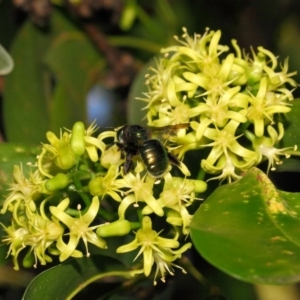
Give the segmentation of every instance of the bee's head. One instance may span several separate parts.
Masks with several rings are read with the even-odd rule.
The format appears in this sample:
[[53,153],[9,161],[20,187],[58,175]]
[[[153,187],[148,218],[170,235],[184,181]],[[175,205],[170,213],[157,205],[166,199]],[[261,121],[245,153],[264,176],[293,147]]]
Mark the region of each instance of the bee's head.
[[125,125],[117,128],[115,128],[116,134],[116,138],[118,142],[123,143],[124,143],[125,133],[127,129],[127,127],[130,125]]

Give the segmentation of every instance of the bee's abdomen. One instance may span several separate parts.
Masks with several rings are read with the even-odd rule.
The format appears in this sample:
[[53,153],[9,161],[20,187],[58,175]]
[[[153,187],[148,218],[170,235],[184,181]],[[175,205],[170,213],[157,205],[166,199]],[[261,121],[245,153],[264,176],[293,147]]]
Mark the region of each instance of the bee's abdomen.
[[142,146],[139,147],[139,151],[142,159],[149,173],[154,177],[161,177],[166,171],[168,167],[169,163],[168,154],[167,150],[159,140],[155,139],[151,139],[145,141]]

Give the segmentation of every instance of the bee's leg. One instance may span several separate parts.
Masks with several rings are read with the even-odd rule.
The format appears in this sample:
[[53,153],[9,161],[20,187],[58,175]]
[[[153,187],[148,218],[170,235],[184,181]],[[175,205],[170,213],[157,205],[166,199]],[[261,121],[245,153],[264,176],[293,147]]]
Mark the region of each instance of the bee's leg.
[[180,166],[181,163],[180,162],[176,156],[168,152],[169,163],[176,166]]
[[110,147],[114,145],[117,145],[119,151],[121,151],[121,158],[124,159],[124,155],[125,149],[124,145],[116,141],[114,143],[109,146]]
[[132,160],[134,156],[132,153],[127,153],[124,165],[124,174],[127,174],[132,167],[133,162],[132,161]]

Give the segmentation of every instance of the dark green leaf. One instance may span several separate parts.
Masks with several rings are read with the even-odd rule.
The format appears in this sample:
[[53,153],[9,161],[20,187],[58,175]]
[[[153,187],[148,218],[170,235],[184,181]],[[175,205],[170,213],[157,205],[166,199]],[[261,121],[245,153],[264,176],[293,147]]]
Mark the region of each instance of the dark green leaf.
[[81,31],[64,15],[54,9],[48,30],[40,30],[28,20],[21,29],[13,45],[11,54],[16,63],[13,71],[7,78],[4,99],[4,115],[6,135],[9,141],[20,142],[37,142],[44,141],[45,132],[50,129],[57,133],[61,127],[71,128],[74,122],[81,120],[87,122],[86,105],[86,94],[94,83],[99,80],[100,75],[106,63],[85,34]]
[[277,166],[275,172],[287,172],[300,173],[300,159],[296,157],[291,157],[287,159],[283,159],[283,163]]
[[66,17],[56,11],[53,16],[52,23],[52,33],[53,37],[45,55],[44,61],[50,69],[56,82],[56,87],[52,99],[52,104],[50,112],[50,128],[56,132],[62,127],[72,128],[73,123],[79,120],[86,122],[87,118],[86,109],[86,96],[88,91],[95,82],[95,76],[103,70],[105,64],[103,59],[85,34],[77,29]]
[[291,103],[292,105],[292,110],[287,115],[288,123],[289,123],[285,130],[284,136],[282,140],[281,141],[281,145],[284,147],[290,147],[296,145],[298,145],[298,149],[300,146],[300,129],[299,131],[300,125],[300,117],[299,119],[300,113],[300,99],[296,99]]
[[44,140],[45,133],[47,129],[48,118],[46,90],[45,86],[46,72],[42,64],[42,57],[46,50],[49,42],[49,37],[40,30],[28,20],[21,29],[15,40],[10,53],[15,63],[14,71],[6,77],[6,84],[4,94],[4,102],[3,106],[4,114],[4,123],[7,139],[11,142],[29,142],[36,143]]
[[270,284],[284,284],[300,281],[300,244],[299,240],[300,226],[300,220],[298,216],[298,204],[300,200],[300,194],[278,192],[266,176],[259,169],[254,168],[240,180],[234,183],[218,187],[198,210],[194,216],[191,226],[191,237],[199,253],[213,265],[234,277],[248,282]]
[[[89,284],[97,280],[97,284],[99,284],[99,289],[101,292],[101,286],[105,286],[109,282],[121,282],[123,278],[132,278],[129,271],[118,261],[109,257],[103,256],[92,256],[88,258],[86,257],[79,259],[73,259],[67,262],[52,268],[44,272],[35,278],[28,287],[22,299],[38,300],[43,299],[43,300],[66,299],[71,299],[78,293]],[[102,291],[108,292],[106,288]]]
[[145,83],[145,75],[149,73],[149,67],[156,67],[156,61],[154,58],[148,62],[142,69],[136,77],[132,85],[129,96],[128,111],[128,119],[129,123],[134,124],[147,125],[147,120],[145,119],[147,111],[143,109],[148,103],[136,98],[146,98],[143,93],[147,92],[147,87]]

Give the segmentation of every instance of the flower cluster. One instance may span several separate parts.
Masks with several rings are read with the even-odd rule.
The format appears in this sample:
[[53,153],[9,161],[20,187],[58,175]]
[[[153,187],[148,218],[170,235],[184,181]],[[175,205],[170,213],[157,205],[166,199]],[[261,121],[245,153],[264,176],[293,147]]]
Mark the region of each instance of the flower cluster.
[[[13,256],[14,268],[18,271],[20,254],[24,248],[27,253],[22,261],[24,266],[36,266],[39,261],[43,265],[52,261],[52,255],[57,255],[60,261],[64,261],[70,257],[82,257],[84,252],[89,256],[89,242],[101,249],[108,249],[106,239],[133,234],[133,230],[137,230],[135,240],[127,245],[119,244],[118,253],[130,251],[141,246],[139,254],[143,253],[143,268],[136,273],[143,272],[147,277],[151,272],[152,266],[156,265],[155,279],[159,275],[164,282],[166,272],[173,275],[173,267],[179,267],[173,262],[192,245],[183,241],[188,234],[191,217],[189,206],[193,205],[198,193],[205,191],[207,184],[199,180],[176,177],[171,174],[171,165],[160,178],[152,177],[138,152],[131,160],[132,168],[124,172],[124,158],[128,153],[121,146],[117,137],[118,129],[97,134],[94,123],[86,129],[82,122],[76,122],[71,130],[66,130],[58,137],[52,132],[47,132],[46,136],[49,143],[44,144],[30,175],[25,177],[22,167],[15,166],[13,174],[13,182],[1,210],[2,214],[10,212],[12,216],[11,224],[7,226],[1,224],[6,234],[1,241],[10,246],[7,254]],[[156,231],[152,229],[152,221],[158,218],[165,231]],[[185,165],[181,162],[178,169],[187,172]],[[172,150],[164,146],[167,154]]]
[[[164,142],[154,137],[145,129],[137,125],[128,125],[96,134],[98,129],[94,123],[86,129],[82,122],[76,122],[71,130],[62,130],[59,137],[52,132],[46,132],[48,143],[42,145],[42,150],[29,176],[25,176],[21,166],[14,166],[13,182],[1,210],[2,215],[11,212],[11,225],[1,224],[6,234],[1,241],[9,246],[8,255],[12,255],[15,269],[19,269],[20,251],[27,249],[22,265],[29,266],[51,262],[53,255],[57,255],[62,262],[71,257],[82,257],[84,252],[89,256],[89,242],[108,252],[107,238],[114,238],[118,244],[117,254],[139,249],[134,262],[139,259],[144,267],[134,272],[149,275],[155,266],[154,284],[158,275],[164,281],[167,274],[173,275],[175,268],[183,269],[174,263],[192,244],[185,241],[189,234],[189,229],[198,195],[206,190],[206,182],[189,178],[189,170],[181,160],[188,150],[208,149],[208,154],[201,162],[201,167],[206,173],[215,174],[217,179],[233,181],[240,178],[240,172],[249,169],[267,158],[271,171],[281,162],[279,155],[289,156],[290,148],[279,149],[275,147],[285,134],[281,116],[291,111],[292,92],[286,86],[297,87],[296,82],[291,78],[295,73],[288,73],[288,61],[277,71],[277,59],[269,50],[259,47],[257,54],[252,49],[252,58],[243,54],[235,41],[231,41],[236,53],[226,54],[230,47],[218,44],[222,33],[207,30],[203,36],[195,35],[191,38],[184,28],[183,40],[176,38],[179,44],[163,50],[165,56],[158,61],[157,66],[147,78],[148,91],[142,100],[146,101],[147,117],[149,126],[159,127],[165,137]],[[132,241],[124,245],[122,236],[133,236]]]
[[[207,157],[201,161],[201,166],[205,172],[220,175],[214,178],[233,180],[240,178],[240,172],[258,164],[264,159],[269,159],[269,168],[274,169],[276,164],[280,163],[279,155],[284,155],[292,148],[276,150],[275,146],[283,136],[283,127],[278,116],[288,113],[291,109],[292,92],[286,85],[296,88],[296,82],[291,78],[296,72],[288,73],[288,59],[283,62],[281,70],[277,70],[278,62],[274,54],[260,46],[256,53],[252,48],[252,57],[243,53],[234,39],[231,44],[236,52],[227,54],[229,46],[219,44],[221,36],[221,31],[207,31],[201,36],[197,34],[190,36],[184,27],[182,39],[175,37],[178,44],[162,50],[164,57],[158,60],[156,68],[152,68],[146,79],[148,90],[141,99],[146,102],[148,124],[152,126],[165,126],[173,124],[190,122],[192,129],[186,136],[175,139],[181,146],[178,153],[181,158],[188,150],[207,148],[211,149]],[[250,140],[246,142],[244,137]]]

